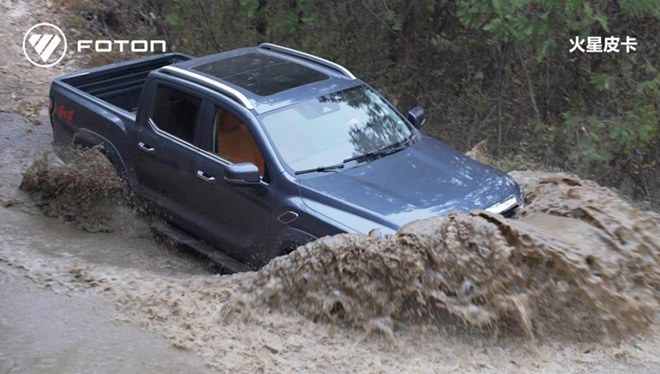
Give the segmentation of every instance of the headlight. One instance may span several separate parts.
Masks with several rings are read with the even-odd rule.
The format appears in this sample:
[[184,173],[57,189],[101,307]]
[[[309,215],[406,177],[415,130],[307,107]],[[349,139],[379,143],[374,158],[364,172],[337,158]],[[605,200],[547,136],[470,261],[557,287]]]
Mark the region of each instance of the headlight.
[[485,209],[486,211],[498,214],[501,214],[507,217],[513,216],[515,212],[515,208],[521,204],[518,199],[515,195],[509,195],[508,197],[500,202],[496,203]]

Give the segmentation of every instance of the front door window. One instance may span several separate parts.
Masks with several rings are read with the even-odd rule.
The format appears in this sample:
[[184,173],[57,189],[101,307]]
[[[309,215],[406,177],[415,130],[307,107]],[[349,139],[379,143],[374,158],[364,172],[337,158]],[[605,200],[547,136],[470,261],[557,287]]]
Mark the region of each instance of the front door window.
[[241,122],[237,117],[226,111],[218,109],[215,116],[215,132],[216,136],[215,147],[215,152],[220,156],[234,163],[240,163],[249,162],[254,164],[258,167],[261,174],[264,175],[264,159],[252,135],[244,123]]

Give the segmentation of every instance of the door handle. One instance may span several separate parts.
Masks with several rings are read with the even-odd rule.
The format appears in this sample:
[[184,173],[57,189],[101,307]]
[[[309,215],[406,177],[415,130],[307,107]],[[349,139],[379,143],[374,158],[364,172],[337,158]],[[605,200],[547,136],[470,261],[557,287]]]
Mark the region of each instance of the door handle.
[[147,153],[154,153],[156,149],[143,142],[139,142],[138,144],[138,148]]
[[205,182],[212,184],[214,184],[216,179],[213,176],[209,175],[203,171],[201,170],[197,170],[196,174],[197,178],[198,178]]

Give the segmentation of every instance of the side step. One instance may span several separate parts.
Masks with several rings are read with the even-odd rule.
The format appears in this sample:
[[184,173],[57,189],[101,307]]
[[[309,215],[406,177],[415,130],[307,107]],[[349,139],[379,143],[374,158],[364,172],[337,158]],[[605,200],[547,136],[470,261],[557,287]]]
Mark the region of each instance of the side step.
[[151,228],[155,233],[170,240],[179,245],[195,252],[207,258],[221,269],[223,273],[234,273],[250,271],[254,269],[243,263],[227,255],[205,242],[196,238],[173,226],[166,223],[152,223]]

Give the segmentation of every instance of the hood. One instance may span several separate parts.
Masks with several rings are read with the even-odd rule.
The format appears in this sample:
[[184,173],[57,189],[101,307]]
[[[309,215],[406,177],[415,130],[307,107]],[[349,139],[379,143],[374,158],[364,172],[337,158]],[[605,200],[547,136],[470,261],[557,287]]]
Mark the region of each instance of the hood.
[[[302,199],[308,207],[357,231],[369,230],[363,222],[373,222],[373,228],[384,226],[394,230],[411,221],[437,215],[443,215],[454,210],[469,211],[475,209],[484,209],[513,195],[521,198],[520,189],[512,179],[499,171],[478,162],[442,143],[421,135],[416,142],[403,150],[373,161],[362,163],[357,166],[328,173],[321,173],[300,180]],[[350,219],[344,212],[355,217],[355,222],[345,222]],[[342,211],[341,217],[334,217],[338,211]]]

